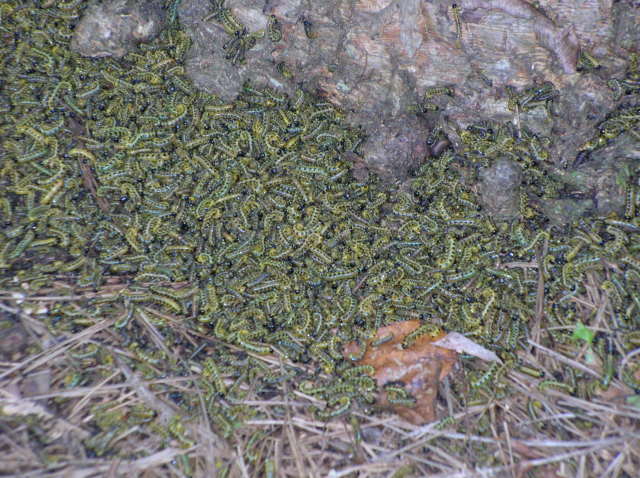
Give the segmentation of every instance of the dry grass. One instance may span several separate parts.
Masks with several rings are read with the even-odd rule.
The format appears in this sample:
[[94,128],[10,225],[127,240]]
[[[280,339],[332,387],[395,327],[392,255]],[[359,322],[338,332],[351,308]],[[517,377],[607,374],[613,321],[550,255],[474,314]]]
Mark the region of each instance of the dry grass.
[[[421,476],[464,477],[484,476],[509,477],[611,477],[636,476],[640,466],[640,409],[626,402],[634,392],[621,381],[619,369],[606,390],[594,388],[587,399],[563,389],[539,389],[540,380],[514,368],[500,383],[496,394],[479,403],[465,403],[465,368],[483,365],[469,363],[441,385],[438,416],[452,418],[416,428],[391,415],[357,410],[351,416],[327,422],[318,421],[311,410],[322,403],[299,392],[294,379],[280,383],[275,392],[265,399],[248,387],[242,403],[257,413],[225,438],[212,425],[197,371],[188,365],[191,357],[218,346],[182,324],[167,318],[183,345],[169,348],[161,331],[150,320],[141,325],[150,344],[167,352],[168,363],[151,363],[150,379],[129,364],[135,356],[111,326],[116,319],[104,319],[73,333],[55,337],[43,325],[39,315],[58,301],[80,300],[95,292],[56,295],[43,292],[25,302],[8,292],[1,294],[0,320],[14,324],[4,329],[0,349],[0,473],[9,476],[33,477],[156,476],[264,476],[301,477],[382,477]],[[573,376],[601,380],[604,364],[593,361],[586,343],[554,343],[540,313],[519,353],[523,365],[546,372],[544,378]],[[610,300],[593,275],[588,275],[584,295],[572,298],[592,330],[613,336]],[[96,410],[133,410],[138,407],[153,411],[153,419],[127,427],[114,427],[114,434],[102,434],[105,444],[91,442],[98,430]],[[93,343],[113,360],[96,364],[73,353]],[[97,368],[90,381],[74,384],[70,378],[81,364]],[[261,357],[266,367],[277,372],[293,365],[278,357]],[[621,358],[621,367],[639,353],[637,349]],[[183,425],[172,433],[159,432],[176,423]]]

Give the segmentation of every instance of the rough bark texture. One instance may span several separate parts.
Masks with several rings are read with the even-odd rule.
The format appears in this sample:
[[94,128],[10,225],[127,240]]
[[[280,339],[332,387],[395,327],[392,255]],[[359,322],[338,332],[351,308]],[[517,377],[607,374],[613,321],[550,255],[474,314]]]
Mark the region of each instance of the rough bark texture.
[[504,158],[495,162],[491,167],[482,169],[480,173],[479,192],[483,200],[483,206],[493,213],[493,217],[501,220],[510,220],[516,218],[518,211],[518,205],[522,172],[520,166],[509,159]]
[[104,57],[109,56],[122,57],[138,43],[151,40],[159,33],[164,24],[164,12],[162,8],[162,0],[146,0],[141,2],[129,0],[117,0],[91,6],[76,29],[71,45],[72,49],[84,56],[95,57]]
[[[442,123],[455,143],[457,130],[481,119],[513,120],[515,115],[507,109],[506,85],[521,87],[545,80],[551,81],[560,92],[558,109],[561,114],[550,121],[537,110],[519,114],[519,119],[535,132],[554,135],[553,157],[556,162],[570,161],[590,130],[614,104],[605,79],[622,71],[627,52],[637,35],[630,22],[637,14],[637,7],[623,10],[606,0],[581,2],[579,8],[572,2],[543,1],[538,8],[520,0],[461,0],[460,33],[458,37],[454,12],[449,1],[383,0],[336,1],[312,3],[299,0],[282,0],[255,2],[231,0],[225,3],[250,32],[266,28],[269,15],[275,15],[282,25],[283,39],[278,44],[263,40],[247,53],[246,62],[238,67],[225,60],[222,46],[229,37],[215,20],[204,21],[210,9],[209,1],[183,0],[180,10],[180,19],[190,32],[194,41],[187,68],[197,85],[226,99],[234,97],[245,78],[252,78],[259,85],[270,85],[291,92],[299,82],[350,112],[350,119],[364,126],[371,138],[363,150],[370,165],[385,177],[403,178],[412,165],[425,157],[421,140],[432,126]],[[407,121],[405,114],[429,86],[454,85],[456,96],[439,105],[440,111],[428,114],[420,121]],[[597,74],[576,74],[576,64],[579,47],[588,50],[601,59],[602,67]],[[277,73],[275,65],[284,61],[294,76],[289,81]],[[305,35],[305,21],[311,23],[312,35]]]
[[[229,0],[225,1],[181,0],[177,15],[193,42],[186,59],[186,71],[196,86],[231,102],[248,79],[258,89],[266,86],[292,94],[300,87],[319,94],[345,111],[348,120],[363,127],[368,136],[354,159],[356,177],[372,170],[389,182],[403,181],[427,158],[439,155],[444,145],[452,144],[457,151],[464,146],[459,132],[480,121],[509,122],[540,137],[550,138],[549,161],[561,173],[564,168],[578,166],[589,156],[579,150],[594,134],[594,127],[625,99],[613,94],[607,81],[624,76],[629,55],[640,43],[638,3],[629,1],[589,0],[580,3],[545,0],[534,4],[521,0],[460,0],[457,5],[445,0],[335,0],[315,3],[301,0]],[[88,56],[122,55],[136,43],[155,34],[162,20],[155,0],[134,5],[129,0],[115,0],[92,8],[77,29],[73,48]],[[513,94],[550,81],[556,93],[553,102],[543,107],[520,109],[508,106]],[[235,40],[254,34],[256,40],[230,62],[229,51],[234,35],[215,12],[225,8],[242,28],[235,32]],[[452,87],[452,94],[432,97],[427,110],[419,106],[427,89],[442,86]],[[597,59],[598,68],[579,72],[578,56],[585,51]],[[275,19],[280,25],[281,39],[269,38],[269,21]],[[615,165],[618,157],[629,157],[629,151],[611,150],[606,163]],[[437,128],[447,138],[430,146],[426,139]],[[573,185],[581,189],[593,191],[592,185]],[[499,209],[489,211],[501,215],[508,213]],[[614,203],[615,197],[598,203]],[[605,188],[612,195],[615,188]]]

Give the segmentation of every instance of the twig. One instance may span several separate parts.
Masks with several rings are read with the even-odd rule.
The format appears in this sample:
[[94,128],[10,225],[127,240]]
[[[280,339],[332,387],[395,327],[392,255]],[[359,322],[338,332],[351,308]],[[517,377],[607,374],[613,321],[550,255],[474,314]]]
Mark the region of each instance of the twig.
[[561,354],[541,345],[536,342],[532,340],[528,340],[528,343],[550,355],[556,359],[569,365],[580,370],[597,378],[601,378],[600,374],[584,365]]
[[52,362],[52,359],[63,353],[74,345],[74,342],[89,338],[94,334],[100,331],[111,327],[116,319],[106,319],[68,338],[62,342],[56,345],[52,348],[38,354],[29,357],[1,374],[0,375],[0,380],[24,368],[22,373],[25,374],[34,369],[48,362]]
[[546,257],[548,250],[548,244],[549,240],[547,236],[544,242],[543,248],[541,253],[538,253],[537,259],[538,265],[538,279],[536,299],[535,317],[535,321],[532,328],[532,337],[537,343],[540,339],[541,324],[544,314],[545,277],[544,258]]
[[132,387],[145,404],[147,406],[158,413],[158,419],[160,424],[166,427],[176,413],[173,407],[163,401],[147,388],[143,381],[141,381],[137,373],[133,372],[129,366],[119,357],[116,354],[115,360],[123,374],[126,376]]
[[509,462],[513,470],[515,467],[513,452],[513,447],[508,425],[507,421],[503,422],[503,426],[505,433],[507,443],[507,447],[509,454]]
[[147,316],[144,310],[138,309],[136,312],[135,317],[140,320],[144,327],[148,330],[152,340],[156,346],[164,352],[167,357],[173,357],[176,361],[178,357],[170,351],[168,347],[165,344],[166,340],[165,339],[151,322]]
[[245,463],[244,460],[242,449],[241,449],[239,444],[238,444],[236,452],[237,461],[236,463],[238,466],[242,474],[242,478],[249,478],[249,474]]
[[71,419],[77,412],[81,410],[86,403],[94,396],[94,394],[110,381],[117,376],[121,374],[120,370],[117,370],[95,386],[90,388],[90,389],[68,414],[68,418]]
[[538,268],[538,263],[534,261],[528,262],[517,261],[515,262],[511,262],[503,264],[504,267],[509,268],[515,268],[519,267],[524,269],[531,268],[535,269]]
[[[117,383],[119,384],[102,385],[98,388],[94,387],[76,387],[72,389],[64,390],[55,390],[45,394],[33,395],[28,398],[35,400],[41,400],[53,398],[73,398],[86,396],[87,394],[98,395],[110,394],[124,388],[129,388],[132,386],[129,382]],[[200,376],[194,375],[168,378],[141,382],[147,386],[160,384],[169,385],[181,382],[192,382]]]
[[109,212],[109,203],[104,197],[98,196],[97,192],[98,184],[93,173],[90,166],[84,162],[84,158],[78,158],[78,164],[80,168],[83,180],[83,183],[85,187],[95,199],[97,204],[101,211],[106,213]]
[[[285,420],[285,428],[288,440],[289,440],[290,446],[294,456],[294,459],[299,476],[304,476],[304,467],[300,451],[295,436],[292,425],[291,408],[288,398],[288,388],[286,380],[283,384],[284,401],[286,402],[285,409],[286,413]],[[281,358],[280,363],[280,370],[284,372],[284,365]]]

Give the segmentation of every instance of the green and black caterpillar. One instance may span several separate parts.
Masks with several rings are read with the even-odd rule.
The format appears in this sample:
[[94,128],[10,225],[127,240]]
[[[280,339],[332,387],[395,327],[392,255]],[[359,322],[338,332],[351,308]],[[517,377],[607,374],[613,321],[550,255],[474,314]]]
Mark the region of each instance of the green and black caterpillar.
[[[117,318],[113,328],[125,338],[140,369],[151,377],[168,354],[137,338],[151,322],[169,338],[176,321],[221,344],[207,362],[192,361],[206,383],[206,403],[215,425],[228,437],[252,412],[220,397],[241,398],[245,383],[277,384],[289,376],[273,376],[255,357],[275,352],[341,379],[332,387],[318,380],[303,390],[330,401],[321,418],[345,414],[354,403],[371,404],[374,386],[368,370],[357,369],[340,353],[345,342],[368,343],[380,326],[407,319],[420,319],[428,330],[459,331],[501,354],[507,366],[495,366],[473,379],[473,388],[487,394],[508,367],[516,367],[515,352],[527,338],[538,300],[538,277],[534,269],[516,265],[537,263],[545,277],[544,321],[555,342],[565,341],[581,309],[572,298],[582,293],[585,273],[600,277],[611,298],[611,313],[622,344],[635,344],[640,314],[638,171],[631,171],[625,217],[592,218],[562,231],[550,229],[523,197],[520,221],[498,224],[484,215],[473,192],[461,178],[461,163],[488,164],[500,155],[510,154],[526,167],[525,181],[533,192],[554,196],[556,184],[543,173],[549,142],[525,131],[520,136],[507,125],[476,124],[461,135],[465,149],[455,156],[451,150],[423,165],[413,178],[411,192],[392,194],[374,177],[358,182],[351,177],[347,153],[358,152],[362,134],[344,123],[341,110],[299,89],[293,97],[246,83],[236,100],[229,103],[195,89],[184,73],[183,60],[189,38],[174,24],[152,43],[142,45],[121,60],[81,58],[67,48],[74,26],[81,14],[81,2],[60,3],[44,9],[35,2],[0,2],[1,25],[0,160],[0,285],[8,292],[27,282],[31,294],[63,282],[79,290],[101,290],[110,278],[123,285],[113,294],[55,305],[45,320],[52,331],[77,331],[103,317]],[[217,15],[230,31],[232,60],[241,61],[245,34],[223,8]],[[545,87],[528,98],[516,98],[521,109],[549,102],[553,93]],[[620,111],[608,120],[616,124],[637,120]],[[609,362],[619,360],[619,350],[599,350]],[[275,22],[268,33],[272,41],[280,40]],[[589,388],[571,387],[572,393],[591,393]],[[141,423],[148,418],[142,411],[131,422]],[[176,424],[168,435],[181,435]],[[624,377],[638,388],[630,372]],[[398,400],[408,399],[396,390]]]

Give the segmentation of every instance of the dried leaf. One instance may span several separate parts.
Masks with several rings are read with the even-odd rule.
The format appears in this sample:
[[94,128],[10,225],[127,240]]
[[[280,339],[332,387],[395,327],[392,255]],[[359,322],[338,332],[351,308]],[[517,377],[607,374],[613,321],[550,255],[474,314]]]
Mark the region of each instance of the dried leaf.
[[459,353],[465,353],[486,361],[494,361],[501,362],[498,356],[493,352],[480,345],[461,334],[456,332],[450,332],[443,338],[433,342],[433,345],[448,349],[453,350]]
[[[377,403],[380,407],[392,409],[408,422],[419,424],[436,420],[435,405],[439,381],[450,373],[457,358],[457,353],[452,350],[434,345],[433,341],[443,338],[443,333],[434,336],[427,334],[419,336],[411,346],[403,348],[402,343],[406,336],[422,325],[417,319],[395,323],[379,329],[375,337],[368,346],[363,358],[358,361],[358,365],[371,365],[375,368],[374,378],[380,388],[391,382],[402,382],[406,391],[416,399],[415,405],[411,407],[389,403],[386,392],[382,391],[378,397]],[[357,355],[360,351],[360,346],[353,341],[345,346],[344,355]],[[377,346],[371,345],[388,337],[388,341]]]

